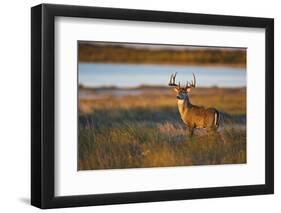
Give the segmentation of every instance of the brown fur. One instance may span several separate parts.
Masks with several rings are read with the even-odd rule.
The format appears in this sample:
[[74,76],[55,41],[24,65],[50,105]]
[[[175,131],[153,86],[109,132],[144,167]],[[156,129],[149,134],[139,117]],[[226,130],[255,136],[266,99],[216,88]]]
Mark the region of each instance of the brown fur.
[[219,114],[217,110],[213,108],[206,108],[198,106],[191,104],[190,100],[189,99],[189,94],[191,90],[191,88],[195,88],[196,86],[196,79],[194,73],[193,76],[193,81],[189,82],[187,80],[186,86],[181,88],[180,83],[176,84],[175,81],[177,73],[171,75],[169,84],[167,85],[174,87],[175,92],[177,93],[178,103],[178,107],[181,117],[184,123],[188,126],[190,131],[190,135],[193,135],[193,132],[195,128],[206,128],[209,130],[215,130],[218,128],[219,124]]
[[[191,104],[188,98],[187,98],[183,100],[178,100],[178,107],[181,117],[181,118],[190,130],[190,134],[192,135],[195,128],[205,128],[208,130],[216,130],[218,127],[218,123],[219,115],[218,111],[214,108],[206,108],[199,106],[198,106]],[[184,93],[188,94],[187,93],[186,90]],[[217,121],[215,120],[217,115]],[[183,91],[180,92],[183,93]]]

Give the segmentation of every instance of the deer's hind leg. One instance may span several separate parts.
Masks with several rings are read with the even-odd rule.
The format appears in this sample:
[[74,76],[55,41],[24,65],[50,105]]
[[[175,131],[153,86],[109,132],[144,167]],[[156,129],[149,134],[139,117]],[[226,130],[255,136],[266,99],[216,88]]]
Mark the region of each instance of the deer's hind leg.
[[218,132],[216,127],[211,127],[207,128],[207,134],[210,136],[214,136],[212,137],[218,138],[220,134],[218,133],[220,132]]
[[227,142],[224,137],[222,133],[223,132],[218,131],[218,128],[217,127],[214,127],[207,129],[208,135],[212,135],[214,137],[218,140],[222,142],[224,144],[228,143]]

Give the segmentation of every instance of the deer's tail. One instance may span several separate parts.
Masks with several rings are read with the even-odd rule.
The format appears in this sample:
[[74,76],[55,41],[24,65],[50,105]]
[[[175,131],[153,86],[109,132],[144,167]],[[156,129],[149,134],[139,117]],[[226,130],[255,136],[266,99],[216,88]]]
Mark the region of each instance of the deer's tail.
[[216,109],[215,111],[215,115],[214,124],[217,129],[219,127],[220,119],[220,114]]

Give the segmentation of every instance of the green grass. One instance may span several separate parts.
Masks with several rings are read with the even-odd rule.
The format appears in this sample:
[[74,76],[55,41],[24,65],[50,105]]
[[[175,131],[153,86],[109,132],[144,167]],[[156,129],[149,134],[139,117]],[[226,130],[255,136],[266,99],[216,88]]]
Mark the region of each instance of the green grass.
[[90,113],[80,113],[79,120],[79,154],[78,170],[107,169],[134,168],[172,166],[205,165],[246,163],[246,132],[245,128],[234,128],[234,125],[229,125],[218,133],[210,133],[208,134],[203,131],[197,131],[191,139],[188,134],[188,130],[181,121],[176,107],[170,106],[166,106],[152,107],[146,106],[144,107],[111,107],[107,108],[101,107],[97,107]]

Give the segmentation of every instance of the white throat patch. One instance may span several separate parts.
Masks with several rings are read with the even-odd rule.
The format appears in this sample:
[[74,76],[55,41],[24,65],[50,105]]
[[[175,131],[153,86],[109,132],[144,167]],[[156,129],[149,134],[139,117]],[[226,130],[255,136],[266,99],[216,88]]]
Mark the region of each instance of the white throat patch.
[[184,102],[184,100],[180,100],[179,98],[178,103],[178,104],[182,105]]

